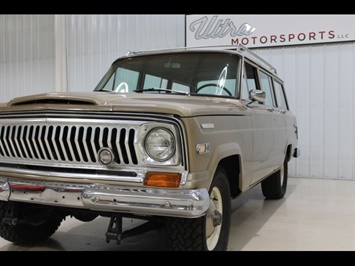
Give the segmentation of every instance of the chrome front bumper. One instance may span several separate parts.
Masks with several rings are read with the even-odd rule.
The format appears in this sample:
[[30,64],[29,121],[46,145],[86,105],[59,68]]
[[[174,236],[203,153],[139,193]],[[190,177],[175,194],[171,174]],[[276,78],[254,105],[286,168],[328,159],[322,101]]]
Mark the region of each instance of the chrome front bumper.
[[183,190],[179,189],[164,189],[145,187],[132,187],[114,186],[102,184],[93,184],[89,185],[77,184],[70,184],[55,182],[51,182],[20,180],[16,180],[9,178],[0,177],[0,200],[7,201],[23,202],[47,205],[59,207],[64,207],[79,208],[100,211],[127,213],[139,215],[152,215],[178,217],[195,218],[202,216],[207,211],[210,201],[208,191],[205,189]]

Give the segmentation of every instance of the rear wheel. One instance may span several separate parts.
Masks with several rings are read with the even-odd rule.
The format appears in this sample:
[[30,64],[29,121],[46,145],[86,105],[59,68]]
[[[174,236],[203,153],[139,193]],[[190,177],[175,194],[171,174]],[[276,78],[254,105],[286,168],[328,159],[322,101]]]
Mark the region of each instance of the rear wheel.
[[261,182],[261,186],[263,195],[268,199],[278,199],[283,198],[286,192],[287,187],[288,175],[288,162],[286,158],[283,164],[279,170],[266,179]]
[[50,237],[58,228],[65,217],[61,212],[56,212],[48,208],[43,208],[29,204],[0,201],[0,236],[8,241],[12,242],[19,245],[32,245],[40,242]]
[[210,207],[204,216],[197,218],[190,219],[186,218],[167,218],[166,224],[168,248],[171,250],[189,251],[225,251],[227,248],[229,237],[231,213],[231,202],[229,184],[226,173],[223,168],[219,168],[216,172],[209,192],[210,194]]

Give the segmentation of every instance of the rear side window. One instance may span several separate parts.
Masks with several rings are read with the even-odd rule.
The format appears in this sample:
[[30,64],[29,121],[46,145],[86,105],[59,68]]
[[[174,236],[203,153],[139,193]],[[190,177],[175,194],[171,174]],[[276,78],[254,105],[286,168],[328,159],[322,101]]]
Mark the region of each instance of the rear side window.
[[260,71],[260,82],[261,90],[265,91],[265,100],[264,104],[268,106],[275,106],[275,104],[273,98],[273,88],[272,79],[269,75],[262,71]]
[[288,108],[284,92],[283,85],[279,82],[275,80],[274,81],[274,87],[277,104],[278,107],[285,110],[288,110]]

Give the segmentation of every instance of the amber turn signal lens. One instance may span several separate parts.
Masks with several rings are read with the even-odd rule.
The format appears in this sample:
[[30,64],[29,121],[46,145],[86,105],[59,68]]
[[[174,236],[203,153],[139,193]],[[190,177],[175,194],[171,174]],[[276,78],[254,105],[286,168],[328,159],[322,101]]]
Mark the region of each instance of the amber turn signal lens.
[[148,172],[144,181],[144,185],[147,186],[162,187],[166,187],[175,188],[179,187],[181,179],[181,174],[177,173],[168,173],[152,172]]

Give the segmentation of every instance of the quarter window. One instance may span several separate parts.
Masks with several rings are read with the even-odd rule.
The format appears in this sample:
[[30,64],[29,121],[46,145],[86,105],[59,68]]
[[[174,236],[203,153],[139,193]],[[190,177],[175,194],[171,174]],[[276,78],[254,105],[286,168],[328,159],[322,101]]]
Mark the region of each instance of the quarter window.
[[277,81],[274,81],[274,84],[275,94],[277,102],[277,106],[282,109],[287,110],[287,104],[285,96],[283,89],[283,85]]

